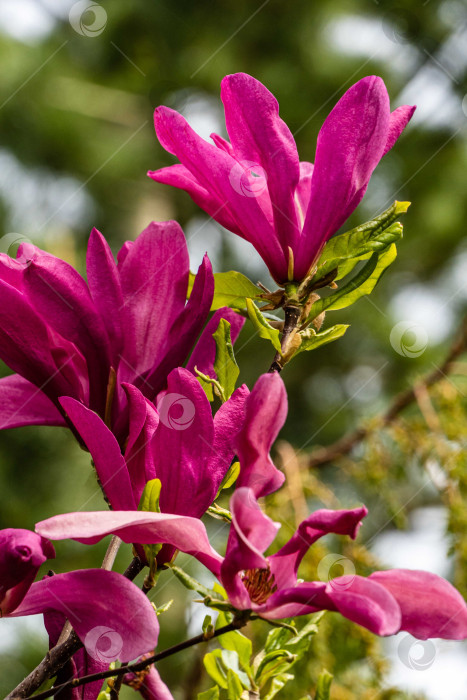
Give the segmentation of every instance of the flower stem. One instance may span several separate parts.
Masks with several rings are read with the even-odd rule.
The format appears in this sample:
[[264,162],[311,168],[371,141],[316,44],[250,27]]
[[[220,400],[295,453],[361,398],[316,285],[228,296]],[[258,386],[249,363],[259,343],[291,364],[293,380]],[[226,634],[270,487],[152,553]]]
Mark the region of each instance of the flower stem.
[[301,315],[302,308],[291,304],[284,307],[284,313],[285,317],[284,321],[284,325],[281,338],[281,353],[277,352],[271,365],[267,373],[281,372],[285,363],[283,359],[283,356],[287,349],[288,343],[292,335],[297,330]]
[[[123,675],[127,673],[136,673],[144,669],[148,666],[183,650],[198,644],[208,641],[203,633],[153,655],[141,661],[123,666],[117,669],[113,669],[81,677],[56,686],[39,694],[34,695],[34,700],[42,700],[53,696],[67,688],[69,689],[81,686],[96,681]],[[246,625],[249,617],[243,616],[233,620],[233,621],[227,625],[216,630],[210,639],[214,638],[226,633],[237,630]],[[25,696],[21,696],[10,694],[9,700]]]

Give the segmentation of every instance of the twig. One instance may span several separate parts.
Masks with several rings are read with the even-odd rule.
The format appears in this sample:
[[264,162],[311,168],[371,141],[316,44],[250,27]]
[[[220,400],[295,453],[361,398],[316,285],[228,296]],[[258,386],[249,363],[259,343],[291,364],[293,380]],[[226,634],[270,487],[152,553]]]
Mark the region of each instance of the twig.
[[[54,677],[63,666],[83,645],[74,631],[64,642],[50,650],[36,668],[4,699],[7,700],[12,700],[16,698],[26,698],[41,686],[45,680]],[[135,557],[123,575],[130,580],[134,579],[144,566],[137,556]]]
[[[401,412],[415,401],[421,389],[429,387],[446,377],[455,367],[455,361],[467,348],[467,319],[464,319],[460,332],[442,364],[426,375],[413,386],[403,391],[394,398],[388,409],[381,417],[378,426],[387,427]],[[327,447],[318,449],[312,453],[306,466],[313,468],[327,464],[344,455],[350,453],[353,448],[364,440],[374,428],[361,426]]]
[[[34,695],[34,700],[42,700],[53,696],[67,688],[71,689],[92,682],[129,673],[136,673],[142,670],[148,666],[192,646],[208,641],[203,633],[151,656],[142,661],[101,672],[74,679],[38,694]],[[247,624],[249,618],[243,617],[237,619],[225,626],[217,629],[209,639],[211,639],[232,631],[237,630]],[[11,695],[11,700],[15,700],[18,696]]]
[[302,310],[301,308],[294,305],[284,306],[284,325],[281,338],[281,347],[282,353],[276,352],[274,359],[267,373],[280,372],[283,368],[283,363],[282,356],[286,351],[289,340],[296,329],[297,329]]

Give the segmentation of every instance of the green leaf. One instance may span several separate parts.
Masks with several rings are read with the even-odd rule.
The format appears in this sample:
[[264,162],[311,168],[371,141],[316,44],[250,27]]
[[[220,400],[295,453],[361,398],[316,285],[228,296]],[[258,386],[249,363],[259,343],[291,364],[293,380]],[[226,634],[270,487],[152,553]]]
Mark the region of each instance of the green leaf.
[[[400,202],[396,202],[378,217],[355,228],[350,231],[332,238],[326,244],[319,260],[315,280],[320,279],[334,269],[339,267],[338,280],[350,271],[362,256],[376,252],[381,252],[402,236],[402,227],[399,223],[392,225],[400,215],[407,212],[410,202]],[[341,270],[344,261],[348,261],[345,271]]]
[[221,484],[218,492],[216,496],[217,497],[223,489],[230,488],[236,481],[240,473],[240,463],[236,460],[230,467]]
[[229,669],[237,676],[241,685],[246,688],[250,688],[250,682],[248,676],[239,669],[239,658],[236,652],[224,649],[216,649],[204,656],[204,665],[207,672],[211,677],[221,688],[228,689],[227,676]]
[[343,336],[349,326],[345,324],[338,324],[318,333],[311,327],[300,333],[301,343],[293,356],[297,356],[300,352],[305,351],[313,350],[319,347],[335,340]]
[[278,650],[270,652],[264,655],[259,664],[255,674],[255,680],[261,688],[266,684],[269,679],[274,676],[279,675],[287,670],[296,660],[297,656],[285,649],[278,649]]
[[219,700],[219,689],[217,685],[205,691],[200,693],[198,693],[197,700]]
[[216,503],[214,503],[207,509],[207,514],[216,519],[225,521],[226,522],[232,522],[232,516],[231,512],[223,508]]
[[[228,650],[235,651],[238,655],[240,666],[250,674],[251,672],[250,665],[250,661],[252,654],[252,644],[250,640],[238,630],[235,630],[219,636],[219,641],[222,647]],[[219,612],[216,625],[217,628],[223,627],[229,623],[229,617],[222,612]]]
[[289,680],[293,680],[294,676],[290,674],[284,673],[273,678],[271,684],[269,691],[266,695],[263,696],[263,700],[272,700],[277,694],[286,684]]
[[170,609],[173,603],[173,598],[165,603],[159,606],[156,606],[156,613],[158,616],[163,613]]
[[331,685],[333,677],[327,670],[323,670],[320,675],[317,682],[316,691],[314,700],[330,700],[330,693]]
[[251,299],[247,299],[246,302],[248,314],[251,321],[260,336],[265,339],[269,340],[272,344],[276,351],[281,352],[280,335],[279,330],[272,327],[265,318],[259,309]]
[[235,359],[230,332],[231,324],[225,319],[221,319],[217,329],[213,335],[216,345],[216,356],[214,366],[214,370],[217,376],[218,381],[223,388],[223,401],[228,400],[234,391],[237,379],[240,371]]
[[161,488],[161,481],[157,478],[148,481],[145,486],[139,503],[138,510],[148,512],[160,512],[159,500]]
[[393,262],[397,254],[396,246],[393,243],[387,250],[380,254],[374,253],[362,268],[351,280],[335,293],[325,298],[317,300],[313,305],[309,316],[306,322],[310,322],[326,310],[333,310],[345,308],[354,303],[363,296],[370,294],[373,290],[385,269]]
[[227,671],[227,686],[228,700],[238,700],[242,693],[243,687],[237,675],[229,668]]
[[173,564],[166,564],[166,566],[172,570],[175,575],[181,582],[185,587],[191,590],[194,590],[204,597],[217,598],[218,594],[214,591],[208,588],[189,575],[182,569]]
[[246,298],[259,298],[263,291],[258,287],[245,276],[237,271],[230,271],[228,272],[214,274],[215,286],[214,296],[211,310],[216,310],[224,306],[243,311],[246,307]]

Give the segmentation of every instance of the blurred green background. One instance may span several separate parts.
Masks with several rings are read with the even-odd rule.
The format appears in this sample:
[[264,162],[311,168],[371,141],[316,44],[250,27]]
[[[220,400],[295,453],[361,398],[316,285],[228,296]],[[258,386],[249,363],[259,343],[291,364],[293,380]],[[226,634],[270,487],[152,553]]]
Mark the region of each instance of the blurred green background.
[[[185,0],[117,0],[86,4],[45,0],[1,0],[0,11],[0,249],[12,253],[12,242],[26,239],[67,260],[83,272],[86,242],[92,225],[104,233],[116,252],[125,240],[133,238],[152,220],[178,219],[186,233],[194,269],[207,249],[216,271],[239,269],[255,281],[271,284],[266,269],[252,248],[208,219],[185,194],[149,181],[145,172],[174,162],[156,141],[151,114],[159,103],[178,109],[203,136],[224,131],[219,84],[225,74],[244,70],[261,80],[279,99],[281,114],[294,133],[302,160],[313,160],[317,133],[330,108],[351,84],[374,72],[385,80],[393,107],[406,103],[419,105],[414,118],[392,152],[378,166],[365,197],[346,228],[363,222],[386,208],[395,198],[414,202],[403,221],[405,230],[398,257],[373,294],[347,310],[334,313],[332,322],[352,323],[344,339],[311,354],[303,353],[284,373],[290,401],[289,419],[281,435],[299,450],[328,444],[367,418],[377,415],[394,395],[442,360],[464,314],[467,297],[467,251],[464,240],[467,211],[467,8],[461,0],[419,1],[338,0],[332,3],[291,0],[192,2]],[[87,457],[64,430],[27,428],[0,433],[0,527],[33,527],[36,521],[59,512],[103,507]],[[342,477],[330,467],[320,475],[347,507],[366,499],[374,504],[373,517],[364,531],[368,540],[383,526],[392,529],[399,502],[406,513],[416,506],[442,502],[434,487],[420,488],[421,471],[406,469],[410,444],[394,456],[400,479],[391,483],[370,471],[383,452],[369,459],[368,475]],[[43,653],[45,637],[39,635],[40,626],[15,628],[10,620],[0,626],[0,669],[0,691],[7,692]],[[247,324],[236,346],[242,380],[251,385],[272,361],[271,346],[254,336]],[[99,564],[104,548],[60,543],[54,571]],[[180,604],[167,613],[160,648],[182,638],[190,616]],[[181,672],[190,664],[181,655],[161,667],[178,698],[191,698]],[[446,421],[461,430],[464,393],[459,389],[445,410]],[[184,597],[178,584],[168,585],[158,598]],[[122,568],[130,555],[128,549],[119,555]],[[389,467],[394,447],[386,445]],[[450,418],[455,403],[458,424]],[[404,334],[392,330],[404,322]],[[413,671],[409,687],[418,682]]]

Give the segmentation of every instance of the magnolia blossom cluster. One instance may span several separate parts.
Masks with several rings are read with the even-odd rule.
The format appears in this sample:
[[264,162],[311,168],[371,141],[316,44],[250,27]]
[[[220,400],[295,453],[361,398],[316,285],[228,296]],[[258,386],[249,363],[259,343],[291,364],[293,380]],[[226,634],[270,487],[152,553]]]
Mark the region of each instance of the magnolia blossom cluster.
[[[336,612],[379,635],[392,635],[403,629],[419,638],[467,639],[467,606],[458,592],[444,579],[424,571],[404,570],[377,571],[369,576],[343,576],[330,582],[298,580],[298,567],[310,547],[328,532],[355,538],[367,511],[363,505],[350,510],[319,510],[306,517],[286,545],[267,555],[279,528],[261,509],[257,500],[281,488],[285,477],[270,458],[271,447],[287,417],[287,396],[280,374],[262,374],[251,391],[242,385],[214,413],[196,370],[216,380],[214,333],[222,319],[230,324],[231,342],[235,343],[245,319],[230,308],[221,308],[208,320],[214,293],[214,276],[206,255],[189,291],[189,261],[185,238],[177,222],[152,223],[133,241],[124,244],[115,261],[105,238],[96,229],[91,233],[87,254],[87,282],[67,263],[29,244],[23,244],[15,261],[0,253],[0,358],[16,373],[0,381],[1,426],[48,425],[68,427],[90,455],[109,510],[59,514],[37,523],[35,532],[12,528],[0,531],[0,612],[6,618],[41,613],[53,647],[57,642],[67,619],[84,645],[71,659],[70,675],[78,676],[107,668],[111,660],[129,661],[152,651],[157,645],[159,626],[157,615],[145,594],[123,574],[100,569],[71,571],[34,581],[42,564],[56,556],[51,541],[69,539],[91,545],[112,534],[133,545],[142,563],[161,569],[179,550],[196,558],[219,580],[232,607],[273,621],[323,610]],[[197,203],[224,226],[254,243],[278,284],[306,277],[325,241],[338,229],[364,195],[371,173],[409,120],[414,108],[403,106],[391,113],[386,88],[378,77],[365,78],[349,89],[326,120],[319,134],[315,165],[299,162],[292,134],[278,116],[277,102],[264,86],[250,76],[242,74],[225,77],[222,88],[229,142],[214,134],[212,146],[196,135],[179,114],[162,106],[155,111],[156,131],[163,146],[182,163],[150,174],[153,179],[186,189]],[[213,548],[201,518],[213,503],[235,458],[241,466],[230,503],[232,520],[224,557]],[[171,698],[170,692],[152,667],[140,683],[128,673],[123,682],[138,688],[144,697]],[[157,510],[140,508],[146,485],[161,482]],[[260,165],[264,185],[249,181],[252,162]],[[97,698],[101,682],[86,687],[86,699]],[[238,185],[246,171],[248,187]]]

